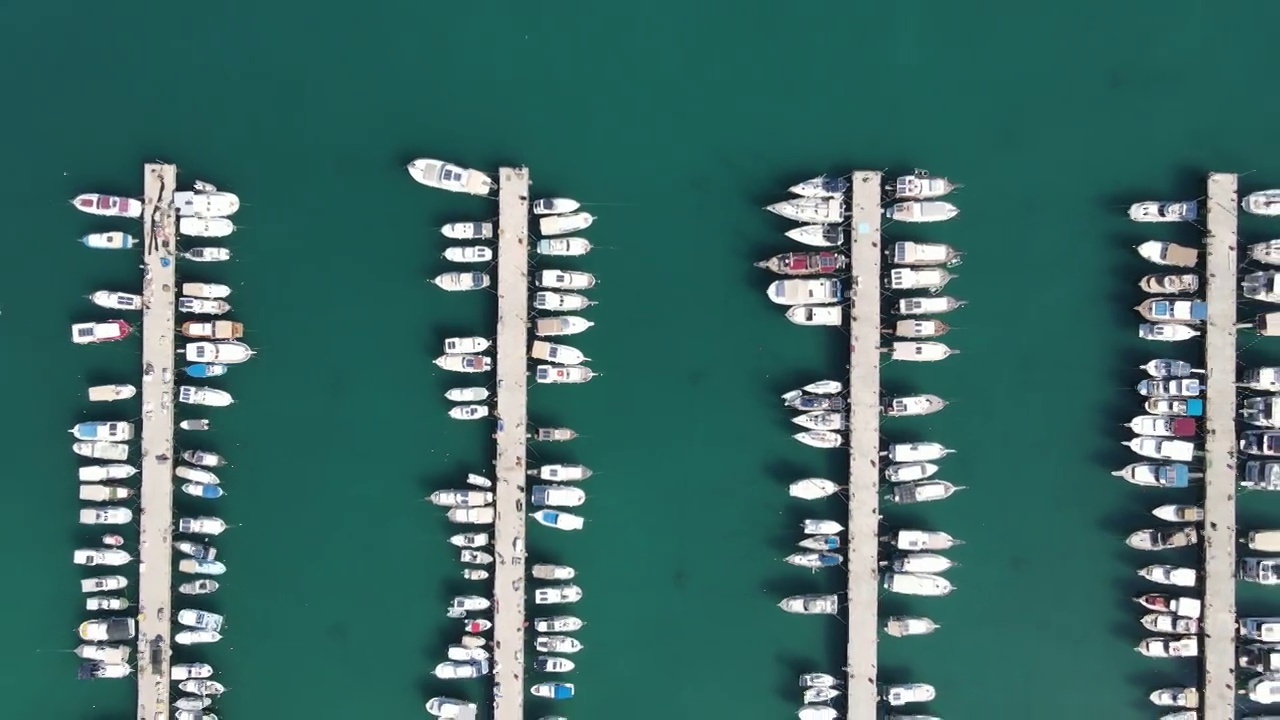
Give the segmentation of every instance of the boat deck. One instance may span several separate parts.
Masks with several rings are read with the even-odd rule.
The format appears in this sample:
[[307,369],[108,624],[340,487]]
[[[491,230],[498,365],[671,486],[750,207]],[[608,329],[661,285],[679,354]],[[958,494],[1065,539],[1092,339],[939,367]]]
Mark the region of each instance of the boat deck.
[[500,168],[497,266],[496,391],[496,453],[494,550],[497,561],[494,567],[494,623],[493,634],[494,688],[492,720],[524,720],[524,687],[526,518],[524,508],[526,481],[527,429],[528,266],[529,177],[527,168]]
[[1212,172],[1207,180],[1206,297],[1209,313],[1204,337],[1206,342],[1205,419],[1206,434],[1205,451],[1204,591],[1203,618],[1204,646],[1201,650],[1203,677],[1201,718],[1225,720],[1235,717],[1236,699],[1236,508],[1237,454],[1236,441],[1236,395],[1238,253],[1238,175]]
[[175,164],[145,164],[142,227],[143,266],[141,476],[139,526],[138,583],[137,720],[166,720],[170,715],[170,693],[172,568],[175,342],[176,308],[176,215],[173,198],[178,172]]
[[878,716],[877,664],[879,577],[878,563],[880,450],[881,276],[881,172],[857,171],[852,174],[850,259],[853,305],[849,312],[850,353],[849,376],[849,469],[847,619],[846,720],[875,720]]

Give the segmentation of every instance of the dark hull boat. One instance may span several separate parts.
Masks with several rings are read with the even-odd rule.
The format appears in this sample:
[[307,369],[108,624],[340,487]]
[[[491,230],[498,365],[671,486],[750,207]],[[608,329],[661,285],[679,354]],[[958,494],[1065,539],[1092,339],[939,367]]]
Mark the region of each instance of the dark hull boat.
[[796,252],[780,254],[765,261],[755,263],[756,267],[770,270],[775,273],[786,276],[805,276],[827,274],[832,274],[845,268],[848,262],[847,257],[830,251],[820,251],[816,252]]

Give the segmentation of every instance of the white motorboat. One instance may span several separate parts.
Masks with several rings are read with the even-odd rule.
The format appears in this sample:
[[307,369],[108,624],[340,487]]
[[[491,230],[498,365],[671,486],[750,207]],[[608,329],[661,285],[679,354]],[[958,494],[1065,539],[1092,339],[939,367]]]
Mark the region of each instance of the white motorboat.
[[178,611],[176,618],[179,624],[188,627],[219,631],[223,628],[225,617],[219,614],[195,609],[183,609]]
[[576,211],[581,207],[581,203],[575,200],[568,198],[556,197],[558,198],[544,198],[534,201],[530,207],[532,213],[539,216],[571,213]]
[[232,291],[230,287],[224,284],[208,283],[182,283],[181,288],[181,294],[185,296],[207,299],[223,299],[229,296]]
[[1251,193],[1244,198],[1241,205],[1245,211],[1255,215],[1264,216],[1280,216],[1280,189],[1271,189]]
[[797,305],[791,307],[786,311],[785,316],[792,323],[804,326],[838,326],[843,324],[843,308],[836,305]]
[[456,240],[482,240],[494,238],[494,226],[492,222],[454,222],[445,224],[441,228],[441,234],[446,238]]
[[789,486],[789,495],[796,498],[810,500],[825,498],[839,491],[841,486],[828,479],[815,477],[813,478],[806,478],[794,481]]
[[1198,506],[1175,504],[1166,504],[1154,508],[1151,514],[1160,519],[1174,523],[1180,523],[1203,522],[1205,517],[1204,510]]
[[471,404],[457,405],[448,410],[448,416],[453,419],[460,420],[478,420],[488,417],[490,413],[489,407],[485,405]]
[[1264,302],[1280,303],[1280,271],[1267,271],[1263,272],[1249,273],[1243,277],[1241,290],[1242,294],[1247,298]]
[[959,352],[943,343],[934,341],[897,341],[884,351],[889,352],[891,359],[912,362],[933,362],[941,360]]
[[1144,435],[1156,437],[1185,437],[1194,435],[1196,431],[1195,420],[1191,418],[1181,418],[1164,415],[1142,415],[1133,417],[1126,426],[1137,435]]
[[1138,570],[1138,575],[1154,583],[1182,587],[1195,587],[1198,582],[1198,574],[1196,570],[1190,568],[1156,564],[1147,566]]
[[828,705],[822,704],[806,704],[799,708],[797,712],[797,717],[801,720],[837,720],[840,716],[838,711]]
[[791,435],[794,439],[803,444],[813,447],[824,449],[832,449],[840,447],[844,444],[843,437],[835,432],[820,430],[809,430],[807,431],[798,433]]
[[447,514],[447,519],[451,522],[458,524],[489,525],[494,523],[496,512],[492,505],[482,507],[459,507],[451,508]]
[[928,531],[908,529],[896,531],[884,538],[896,548],[900,550],[915,552],[920,551],[938,551],[947,550],[964,543],[944,532],[936,531]]
[[1176,462],[1189,462],[1194,459],[1198,451],[1196,443],[1183,440],[1173,440],[1164,438],[1144,436],[1140,436],[1120,444],[1128,447],[1137,454],[1146,457],[1159,460],[1168,460]]
[[491,370],[493,361],[491,357],[479,355],[467,355],[447,354],[439,357],[434,361],[437,366],[447,371],[469,373],[485,372]]
[[838,224],[844,220],[845,214],[844,198],[840,197],[801,197],[786,200],[766,206],[766,210],[789,220],[804,224],[815,224],[819,225]]
[[135,386],[127,384],[111,384],[107,385],[92,386],[88,388],[88,399],[92,402],[108,402],[129,399],[136,395],[137,389]]
[[837,687],[839,683],[838,679],[830,674],[822,673],[804,673],[799,676],[799,686],[803,688],[824,688]]
[[186,558],[179,560],[178,567],[179,572],[194,575],[216,576],[224,574],[226,570],[225,564],[219,561],[213,560],[200,560],[193,558]]
[[79,488],[79,496],[81,500],[92,502],[111,502],[128,499],[134,495],[134,489],[125,486],[112,484],[81,484]]
[[1200,277],[1194,273],[1185,273],[1169,274],[1157,273],[1144,276],[1139,282],[1139,287],[1148,294],[1180,294],[1196,292],[1200,286]]
[[179,297],[177,304],[177,310],[184,313],[214,315],[221,315],[232,310],[231,306],[226,300],[218,300],[187,297]]
[[579,488],[566,486],[552,485],[536,485],[531,488],[531,504],[537,507],[578,507],[585,503],[586,496],[585,492]]
[[471,660],[463,662],[451,661],[439,663],[432,672],[437,678],[446,680],[479,678],[489,673],[490,667],[488,660]]
[[789,187],[787,191],[794,195],[802,197],[827,198],[842,197],[850,191],[850,181],[848,177],[833,177],[826,175],[820,175]]
[[834,688],[811,688],[805,690],[803,694],[803,702],[807,705],[815,705],[828,702],[842,694],[842,691]]
[[785,236],[799,243],[816,247],[832,247],[841,245],[845,242],[846,236],[845,230],[837,225],[827,224],[810,224],[797,227],[784,232]]
[[190,581],[181,584],[178,588],[178,593],[186,595],[200,595],[211,594],[217,591],[219,584],[216,580],[205,578],[196,580]]
[[494,258],[494,253],[491,248],[484,246],[453,246],[446,249],[443,254],[444,259],[453,262],[466,263],[491,262]]
[[838,522],[833,520],[819,519],[805,519],[802,523],[801,528],[803,533],[807,535],[826,535],[840,533],[845,528]]
[[190,386],[180,386],[177,400],[186,404],[214,407],[223,407],[231,405],[234,401],[229,392],[208,387]]
[[596,303],[577,293],[566,293],[543,291],[535,294],[533,303],[534,309],[554,311],[575,311],[584,309]]
[[216,697],[224,693],[226,688],[220,683],[216,681],[208,679],[188,679],[179,683],[179,690],[203,697]]
[[113,617],[109,618],[91,620],[81,623],[78,628],[78,635],[83,640],[94,643],[115,643],[133,638],[136,634],[136,620],[131,617]]
[[480,402],[485,400],[490,396],[490,392],[487,388],[481,387],[461,387],[448,390],[445,394],[446,399],[455,402]]
[[903,637],[930,634],[941,626],[928,617],[918,616],[890,616],[885,623],[885,633],[895,637]]
[[536,658],[534,664],[534,669],[541,672],[556,673],[560,673],[572,671],[575,666],[574,662],[566,658],[543,655]]
[[179,720],[178,714],[185,711],[187,715],[183,716],[182,720],[204,720],[209,716],[200,711],[212,704],[213,698],[187,695],[179,698],[172,704],[175,709],[175,720]]
[[536,651],[544,653],[552,653],[573,654],[583,650],[583,644],[576,638],[564,635],[542,635],[535,638],[534,646]]
[[1157,658],[1188,657],[1199,657],[1199,644],[1198,637],[1192,636],[1184,636],[1179,638],[1165,637],[1150,637],[1142,640],[1135,649],[1146,657]]
[[917,442],[913,443],[901,443],[891,444],[883,454],[895,463],[931,462],[942,458],[956,451],[934,442]]
[[901,594],[923,596],[944,596],[953,591],[954,587],[949,581],[942,577],[937,575],[921,573],[910,573],[890,572],[885,574],[884,587],[890,592]]
[[886,494],[886,498],[898,504],[911,504],[938,501],[948,498],[956,492],[967,488],[963,486],[958,486],[946,481],[936,480],[925,480],[894,485]]
[[82,592],[86,593],[97,592],[103,592],[119,590],[128,586],[128,580],[125,576],[119,575],[106,575],[82,579],[80,582]]
[[[124,525],[133,521],[133,511],[127,507],[117,506],[82,507],[79,512],[79,523],[86,525]],[[103,485],[85,485],[81,489],[105,489]],[[130,492],[129,488],[121,488]]]
[[227,365],[244,363],[255,354],[251,347],[243,342],[235,341],[220,341],[216,342],[202,342],[188,343],[183,349],[185,357],[188,362],[201,363],[213,363]]
[[1199,256],[1199,251],[1193,248],[1178,245],[1169,242],[1150,240],[1136,246],[1139,255],[1148,261],[1157,265],[1192,268],[1198,264]]
[[486,552],[472,549],[462,549],[459,556],[462,563],[468,564],[485,565],[492,564],[494,560],[494,556]]
[[188,450],[182,452],[181,456],[183,460],[195,466],[207,468],[219,467],[227,464],[225,458],[218,454],[213,452],[200,450]]
[[883,409],[885,416],[894,417],[922,416],[935,413],[946,407],[947,402],[938,396],[929,394],[891,398]]
[[810,430],[817,430],[834,431],[846,429],[846,417],[843,413],[826,411],[812,411],[792,418],[793,423]]
[[567,531],[581,530],[584,526],[586,520],[580,516],[561,511],[544,508],[530,515],[535,521],[545,526]]
[[1163,613],[1149,613],[1140,618],[1140,623],[1147,629],[1156,633],[1180,635],[1195,635],[1200,633],[1200,623],[1198,619],[1189,617],[1184,617],[1174,613],[1167,612]]
[[772,282],[767,289],[767,295],[772,302],[786,306],[831,304],[841,302],[844,298],[842,281],[829,278],[812,279],[792,278]]
[[539,383],[552,384],[577,384],[586,383],[596,376],[596,373],[586,366],[539,365],[535,369],[535,381]]
[[120,231],[86,234],[80,238],[80,242],[89,248],[94,249],[119,250],[133,248],[138,242],[138,238]]
[[1254,390],[1274,392],[1280,392],[1280,367],[1273,366],[1271,367],[1264,367],[1248,368],[1242,372],[1239,386]]
[[492,604],[490,599],[481,596],[473,595],[462,595],[453,597],[447,609],[452,611],[473,612],[488,610]]
[[1128,210],[1128,215],[1131,220],[1138,222],[1179,222],[1195,220],[1198,216],[1198,205],[1197,201],[1171,202],[1145,201],[1132,204]]
[[574,257],[586,255],[592,248],[591,244],[587,239],[580,237],[561,237],[559,238],[545,238],[538,241],[534,248],[539,254],[549,256],[563,256]]
[[468,473],[465,481],[469,484],[480,488],[489,489],[493,487],[493,483],[490,479],[480,475],[472,473]]
[[217,552],[216,548],[208,545],[201,544],[191,540],[179,540],[174,543],[174,548],[183,554],[197,559],[212,560],[216,558]]
[[882,689],[882,698],[891,706],[897,707],[912,703],[928,702],[936,699],[936,689],[931,685],[924,683],[904,683],[887,685]]
[[134,438],[135,432],[134,424],[127,422],[117,422],[91,421],[79,423],[67,431],[79,440],[114,442],[126,442]]
[[[186,217],[178,219],[178,231],[180,235],[195,237],[219,238],[228,236],[234,232],[235,228],[233,222],[225,218],[206,218]],[[226,260],[230,258],[230,251],[223,248],[202,248],[206,250],[220,250],[225,257],[219,257],[215,260]],[[196,257],[183,256],[189,259],[200,261],[214,260],[214,258],[201,255]]]
[[427,499],[435,505],[445,507],[478,507],[492,505],[495,497],[493,492],[480,490],[439,490],[432,493]]
[[839,609],[839,596],[834,594],[810,594],[790,596],[777,603],[779,607],[786,612],[794,614],[815,614],[836,615]]
[[544,563],[536,563],[531,569],[531,574],[535,579],[546,580],[568,580],[576,577],[576,569],[570,566]]
[[533,622],[534,627],[538,632],[553,633],[573,632],[581,629],[585,623],[580,619],[574,616],[552,616],[548,617],[535,618]]
[[917,481],[927,479],[938,472],[940,466],[929,462],[907,462],[888,466],[885,470],[885,479],[895,483]]
[[1271,558],[1247,557],[1241,559],[1237,576],[1241,580],[1267,586],[1280,584],[1280,559]]
[[809,536],[796,543],[797,546],[808,550],[827,551],[831,551],[838,550],[842,544],[840,535],[820,535],[818,536]]
[[932,267],[925,268],[896,268],[891,270],[889,274],[889,289],[896,290],[928,290],[932,292],[938,292],[956,276],[944,269]]
[[77,455],[93,459],[117,461],[125,461],[128,457],[130,448],[127,444],[107,442],[93,442],[81,441],[73,443],[72,448]]
[[460,718],[464,713],[471,718],[476,717],[477,704],[449,697],[438,696],[430,699],[426,704],[427,711],[434,716],[444,718]]
[[959,214],[959,208],[952,203],[940,201],[909,201],[895,204],[885,209],[884,214],[892,220],[909,223],[929,223],[949,220]]
[[839,566],[843,559],[841,555],[826,551],[806,551],[791,554],[785,558],[785,563],[814,570],[822,568]]
[[578,585],[571,585],[553,586],[534,589],[534,603],[538,605],[569,604],[578,602],[583,596],[582,590]]
[[532,358],[565,365],[578,365],[589,360],[579,349],[567,345],[550,343],[543,341],[536,341],[532,343],[529,355]]
[[897,315],[912,315],[939,314],[953,311],[966,305],[967,301],[960,300],[950,297],[944,296],[940,297],[921,297],[900,299],[897,306]]
[[565,235],[583,230],[590,226],[596,218],[587,212],[574,212],[572,213],[542,216],[538,220],[539,234],[545,237]]
[[489,287],[491,283],[491,278],[487,273],[473,272],[451,271],[439,275],[431,281],[438,287],[449,292],[480,290]]
[[228,192],[216,190],[212,191],[177,191],[173,193],[173,201],[179,217],[227,217],[236,213],[240,206],[240,199],[236,194]]
[[90,214],[100,216],[137,218],[141,217],[143,209],[143,203],[137,199],[96,193],[85,193],[77,196],[70,201],[77,210]]
[[1199,543],[1199,533],[1196,527],[1191,526],[1138,530],[1129,535],[1125,544],[1136,550],[1153,551],[1186,547]]
[[76,323],[71,325],[71,339],[74,344],[92,344],[122,340],[133,332],[133,328],[126,321],[117,319],[98,323]]
[[570,335],[581,333],[593,326],[593,322],[578,316],[566,315],[568,316],[555,316],[537,319],[534,323],[534,330],[536,335],[543,337]]
[[449,538],[449,542],[454,545],[461,548],[477,548],[487,546],[491,538],[490,534],[486,532],[480,532],[476,533],[461,533],[453,535]]
[[143,306],[142,297],[139,295],[115,291],[100,290],[90,294],[90,299],[96,306],[114,310],[141,310]]
[[116,548],[80,548],[73,552],[73,564],[84,566],[122,566],[132,562],[133,558],[127,551]]
[[593,288],[597,280],[591,274],[577,271],[569,271],[554,269],[547,269],[539,272],[536,278],[537,285],[542,288],[557,290],[579,290]]
[[180,518],[178,522],[178,530],[181,533],[217,536],[226,530],[228,526],[222,519],[210,516],[203,516],[192,518]]
[[482,196],[489,195],[497,190],[497,183],[489,176],[477,170],[464,168],[440,160],[428,158],[417,158],[409,163],[406,168],[411,177],[420,184],[439,189]]
[[92,612],[98,612],[119,611],[124,610],[130,607],[130,602],[127,598],[120,596],[92,596],[85,599],[85,604],[86,610]]
[[[835,380],[821,380],[805,385],[797,391],[802,394],[807,393],[815,395],[835,395],[843,392],[844,386],[842,382]],[[784,400],[791,396],[792,393],[787,393],[782,396]]]
[[180,681],[191,679],[200,679],[212,677],[214,670],[211,665],[204,663],[171,664],[170,673],[171,680]]
[[932,574],[940,574],[956,566],[952,560],[937,553],[923,552],[911,552],[895,555],[891,560],[880,563],[881,565],[890,567],[893,571],[903,573]]
[[1274,239],[1254,244],[1248,246],[1249,258],[1266,264],[1275,265],[1280,265],[1280,239]]
[[903,199],[926,200],[942,197],[950,193],[959,186],[944,177],[935,177],[922,170],[916,170],[912,174],[896,178],[892,186],[893,197]]
[[84,466],[78,469],[79,482],[100,482],[110,480],[128,479],[138,473],[138,468],[129,464],[108,464]]
[[591,477],[593,473],[588,467],[578,464],[548,464],[528,470],[528,475],[544,480],[561,483],[566,482],[578,482]]
[[893,264],[905,266],[952,266],[960,264],[962,255],[949,245],[938,243],[923,243],[908,241],[894,242],[891,248],[891,259]]
[[[1187,687],[1166,687],[1154,691],[1148,696],[1151,703],[1159,707],[1176,707],[1194,709],[1199,708],[1199,692],[1197,688]],[[1193,712],[1191,716],[1194,720],[1196,716]]]

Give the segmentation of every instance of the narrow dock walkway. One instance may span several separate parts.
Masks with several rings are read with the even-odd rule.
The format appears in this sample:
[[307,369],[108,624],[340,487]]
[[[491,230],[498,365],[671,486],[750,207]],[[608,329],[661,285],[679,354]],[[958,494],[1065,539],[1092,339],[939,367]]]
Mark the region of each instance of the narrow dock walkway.
[[1236,174],[1211,173],[1207,181],[1206,294],[1208,318],[1205,334],[1206,359],[1205,416],[1206,437],[1205,448],[1204,596],[1203,617],[1204,646],[1201,650],[1203,675],[1202,719],[1209,720],[1233,720],[1236,710],[1236,548],[1237,416],[1236,392],[1238,255],[1237,251],[1238,179]]
[[497,265],[496,396],[496,455],[494,547],[497,563],[494,567],[494,708],[492,720],[524,720],[525,570],[525,506],[527,435],[528,267],[529,177],[527,168],[500,168]]
[[170,715],[170,691],[172,570],[174,390],[176,263],[176,213],[173,201],[177,172],[175,164],[145,164],[142,227],[143,277],[141,423],[140,545],[138,555],[138,720],[166,720]]
[[881,270],[881,172],[857,171],[852,174],[850,261],[852,276],[850,321],[849,408],[849,469],[847,623],[848,633],[846,679],[847,720],[875,720],[878,716],[877,644],[879,633],[879,501],[880,456]]

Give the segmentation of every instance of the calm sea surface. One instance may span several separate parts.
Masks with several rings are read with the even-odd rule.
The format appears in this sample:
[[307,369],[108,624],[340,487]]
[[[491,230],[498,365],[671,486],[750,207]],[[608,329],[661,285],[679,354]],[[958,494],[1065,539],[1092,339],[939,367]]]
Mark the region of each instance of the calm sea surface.
[[[567,716],[585,718],[787,718],[798,704],[797,672],[841,668],[844,628],[837,619],[787,616],[774,606],[783,595],[843,584],[784,564],[804,515],[840,517],[839,502],[810,509],[786,497],[785,484],[804,475],[840,476],[844,456],[797,446],[777,394],[845,369],[843,333],[790,325],[763,295],[769,277],[750,263],[789,248],[782,222],[759,210],[793,182],[823,171],[924,166],[962,182],[960,218],[935,228],[890,227],[891,238],[948,242],[968,252],[949,293],[969,300],[948,340],[963,353],[938,365],[887,365],[886,390],[939,393],[953,402],[940,416],[885,424],[890,440],[935,440],[958,449],[940,477],[973,488],[942,504],[887,514],[889,525],[940,528],[968,541],[955,552],[957,593],[943,600],[886,598],[883,611],[929,613],[945,627],[933,636],[881,643],[884,679],[935,683],[940,697],[927,710],[947,718],[1152,718],[1149,690],[1196,677],[1194,664],[1139,658],[1135,568],[1151,561],[1121,544],[1168,495],[1136,490],[1106,474],[1127,461],[1120,424],[1139,411],[1134,366],[1160,352],[1134,338],[1139,263],[1131,247],[1152,232],[1193,242],[1193,231],[1133,226],[1122,211],[1135,198],[1201,196],[1205,170],[1246,171],[1245,191],[1280,184],[1271,73],[1280,5],[1256,2],[922,3],[652,3],[385,2],[345,8],[331,3],[93,4],[56,0],[7,6],[0,52],[7,74],[0,198],[8,240],[0,245],[0,374],[10,514],[0,530],[8,581],[0,609],[7,621],[0,707],[7,717],[123,718],[132,714],[133,683],[76,683],[75,627],[85,616],[70,553],[96,536],[80,528],[68,427],[83,419],[130,419],[136,406],[88,407],[86,384],[138,381],[138,343],[73,348],[68,323],[102,317],[83,297],[98,288],[138,288],[137,256],[86,251],[74,239],[89,231],[132,228],[75,213],[65,201],[82,190],[141,194],[141,163],[158,157],[242,195],[232,264],[182,269],[184,279],[233,283],[235,312],[260,355],[221,382],[240,402],[210,413],[215,431],[180,443],[229,456],[218,513],[236,525],[216,542],[230,569],[206,607],[229,616],[224,642],[180,658],[213,662],[230,690],[218,711],[224,718],[419,718],[430,695],[482,693],[433,680],[430,671],[460,627],[442,616],[448,598],[466,589],[442,513],[421,498],[491,463],[486,426],[447,421],[442,393],[452,381],[431,364],[444,335],[492,332],[493,295],[448,296],[425,282],[444,268],[439,224],[497,215],[492,201],[427,191],[402,172],[407,159],[426,154],[480,167],[527,163],[538,194],[579,197],[599,219],[588,235],[599,251],[567,266],[597,273],[595,329],[575,340],[604,377],[584,387],[533,388],[532,420],[578,428],[581,441],[537,450],[536,461],[589,464],[588,529],[573,535],[531,530],[533,557],[576,565],[587,596],[574,611],[589,621]],[[1244,527],[1280,526],[1280,503],[1251,493],[1240,501]],[[1239,602],[1244,612],[1280,614],[1280,598],[1249,588]],[[1280,360],[1280,344],[1245,342],[1249,361]],[[1280,235],[1277,222],[1244,224],[1248,240]]]

